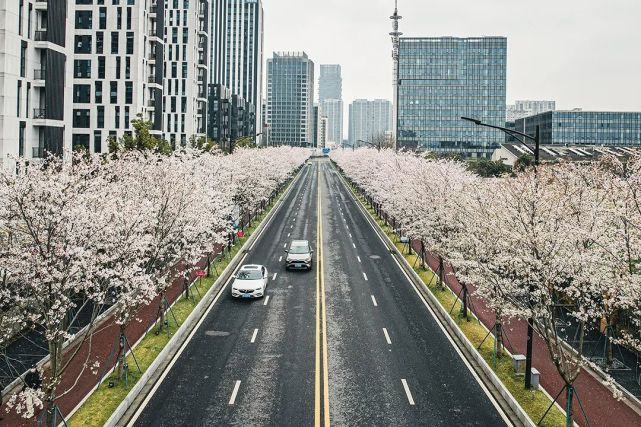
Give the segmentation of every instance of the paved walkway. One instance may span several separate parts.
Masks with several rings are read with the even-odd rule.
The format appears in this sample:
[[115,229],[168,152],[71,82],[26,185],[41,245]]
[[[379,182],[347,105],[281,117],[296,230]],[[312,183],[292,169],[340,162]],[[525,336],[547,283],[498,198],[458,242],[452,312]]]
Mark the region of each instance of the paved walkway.
[[[641,426],[641,414],[637,413],[627,404],[614,398],[612,392],[597,379],[584,369],[575,384],[585,409],[592,427],[602,426],[617,427]],[[533,343],[533,365],[541,374],[541,384],[554,398],[564,386],[564,382],[558,373],[550,357],[544,340],[535,334],[535,339]],[[519,319],[513,319],[503,332],[508,336],[513,352],[526,354],[527,322]],[[472,291],[472,298],[474,309],[474,313],[488,329],[492,328],[495,322],[495,316],[492,310],[488,309],[483,300],[475,296]],[[446,272],[445,281],[452,291],[457,294],[461,291],[461,286],[449,265],[445,267]],[[576,398],[573,403],[575,421],[581,426],[588,426],[582,415]],[[427,253],[426,260],[433,272],[438,269],[438,259]],[[420,255],[420,241],[413,241],[413,247]],[[564,394],[560,399],[561,406],[565,407],[566,398]]]

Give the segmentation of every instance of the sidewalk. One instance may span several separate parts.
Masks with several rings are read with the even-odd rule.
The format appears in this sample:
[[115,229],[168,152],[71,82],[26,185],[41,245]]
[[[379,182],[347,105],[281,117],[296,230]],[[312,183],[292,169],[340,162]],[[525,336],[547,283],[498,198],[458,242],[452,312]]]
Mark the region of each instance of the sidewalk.
[[[585,409],[591,426],[595,427],[599,426],[620,427],[641,426],[641,416],[623,401],[619,401],[613,397],[612,392],[597,379],[584,369],[576,381],[575,385]],[[533,365],[541,374],[540,382],[544,389],[553,397],[563,388],[564,382],[558,373],[549,355],[545,342],[536,333],[533,345]],[[527,322],[520,319],[513,319],[505,327],[504,332],[510,341],[505,343],[511,351],[522,354],[526,353]],[[495,318],[494,314],[486,305],[483,300],[475,296],[471,288],[471,297],[475,314],[489,330],[494,326]],[[461,286],[452,271],[451,267],[446,264],[445,282],[456,295],[461,291]],[[581,426],[588,425],[583,417],[576,398],[573,403],[574,413],[574,420]],[[438,268],[438,259],[428,253],[426,257],[427,264],[435,272]],[[420,255],[420,241],[412,241],[412,248]],[[564,408],[566,400],[564,393],[559,400],[559,404]],[[532,420],[536,423],[540,420]]]

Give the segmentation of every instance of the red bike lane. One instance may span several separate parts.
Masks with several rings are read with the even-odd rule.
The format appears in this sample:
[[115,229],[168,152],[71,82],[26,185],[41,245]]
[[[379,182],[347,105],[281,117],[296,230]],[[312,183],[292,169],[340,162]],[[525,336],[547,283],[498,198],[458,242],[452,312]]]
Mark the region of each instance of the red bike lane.
[[[575,386],[589,420],[590,426],[626,427],[641,426],[641,414],[638,413],[625,402],[616,399],[611,390],[598,379],[584,369],[576,380]],[[533,344],[533,365],[540,373],[540,383],[547,392],[554,397],[559,393],[564,386],[564,382],[553,363],[544,340],[535,333]],[[504,326],[504,334],[507,336],[513,353],[526,354],[527,330],[527,322],[521,319],[512,319],[509,324]],[[494,328],[495,316],[493,311],[489,309],[483,300],[475,295],[473,286],[467,286],[470,291],[473,308],[473,312],[488,329]],[[462,288],[449,264],[445,263],[445,282],[452,291],[458,295]],[[576,396],[573,402],[573,419],[581,426],[589,426],[580,410]],[[437,257],[427,253],[425,258],[428,265],[434,271],[438,270],[439,262]],[[421,254],[421,246],[420,241],[413,241],[412,246],[417,254]],[[559,404],[564,408],[566,403],[566,396],[563,392],[559,399]],[[536,423],[540,420],[532,420]]]

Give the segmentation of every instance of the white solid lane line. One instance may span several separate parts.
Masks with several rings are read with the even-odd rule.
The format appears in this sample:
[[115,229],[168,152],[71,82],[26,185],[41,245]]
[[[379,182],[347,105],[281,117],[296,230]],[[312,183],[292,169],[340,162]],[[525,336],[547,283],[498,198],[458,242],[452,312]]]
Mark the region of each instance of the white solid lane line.
[[287,243],[285,243],[284,246],[285,249],[287,247]]
[[265,300],[263,304],[265,306],[267,305],[270,298],[270,297],[268,294],[265,298]]
[[410,405],[415,405],[411,392],[405,379],[401,379],[404,389]]
[[357,256],[358,262],[361,263],[361,260],[359,256]]
[[254,331],[250,342],[253,343],[255,342],[257,336],[258,330],[259,329],[254,329]]
[[273,276],[272,280],[275,280],[277,276],[277,273],[274,273]]
[[279,259],[279,263],[282,262],[282,258],[284,257],[280,256]]
[[392,344],[387,330],[386,328],[383,328],[383,332],[385,336],[386,342],[387,340],[388,345],[390,345]]
[[291,234],[292,233],[288,233],[287,237],[289,238]]
[[352,244],[354,249],[356,249],[356,246],[353,242]]
[[240,380],[237,380],[234,387],[229,403],[229,405],[233,405],[235,402],[236,397],[240,386],[241,382]]
[[368,278],[365,272],[363,272],[364,279],[367,281],[368,281]]
[[375,295],[371,295],[371,298],[374,306],[377,307],[377,302],[374,296]]

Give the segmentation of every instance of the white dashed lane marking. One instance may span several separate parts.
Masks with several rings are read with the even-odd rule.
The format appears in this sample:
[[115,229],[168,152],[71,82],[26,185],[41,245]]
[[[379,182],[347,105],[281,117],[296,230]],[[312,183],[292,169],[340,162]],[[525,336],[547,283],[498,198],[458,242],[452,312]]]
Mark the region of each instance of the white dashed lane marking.
[[229,403],[229,405],[233,405],[235,402],[236,398],[241,382],[240,380],[237,380],[234,387]]
[[377,307],[377,302],[374,296],[375,295],[371,295],[371,298],[374,306]]
[[257,336],[258,330],[259,329],[254,329],[254,331],[250,342],[253,343],[255,342]]
[[405,379],[401,379],[404,389],[410,405],[415,405],[412,395],[406,380]]

